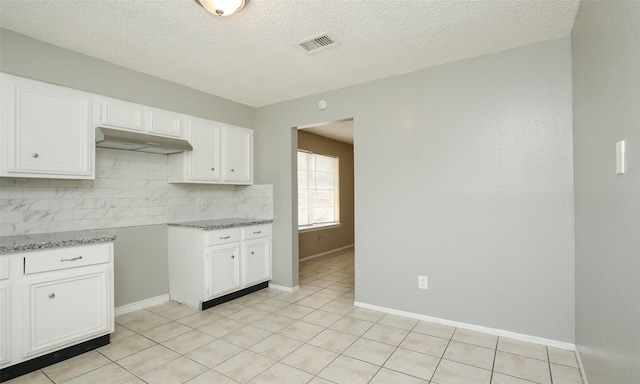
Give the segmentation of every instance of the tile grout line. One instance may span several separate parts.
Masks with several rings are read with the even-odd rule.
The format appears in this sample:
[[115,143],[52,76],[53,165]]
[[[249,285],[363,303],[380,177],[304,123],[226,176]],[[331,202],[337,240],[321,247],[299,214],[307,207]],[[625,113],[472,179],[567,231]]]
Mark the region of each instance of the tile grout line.
[[549,373],[550,383],[553,384],[553,376],[551,366],[551,361],[549,353],[549,350],[547,346],[545,346],[545,350],[546,352],[548,365]]

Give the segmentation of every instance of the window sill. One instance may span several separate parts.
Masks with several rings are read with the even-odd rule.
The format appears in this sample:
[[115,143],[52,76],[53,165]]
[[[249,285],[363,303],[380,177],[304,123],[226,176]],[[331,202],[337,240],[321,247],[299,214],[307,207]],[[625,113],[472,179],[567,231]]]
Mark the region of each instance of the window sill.
[[329,223],[325,224],[320,224],[309,226],[303,226],[298,228],[298,232],[300,233],[316,231],[328,229],[338,228],[341,227],[341,223]]

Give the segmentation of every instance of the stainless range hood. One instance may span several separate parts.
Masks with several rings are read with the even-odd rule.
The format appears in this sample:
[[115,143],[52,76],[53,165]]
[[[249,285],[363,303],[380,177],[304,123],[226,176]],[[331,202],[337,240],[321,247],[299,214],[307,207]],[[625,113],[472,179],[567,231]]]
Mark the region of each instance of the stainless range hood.
[[160,154],[170,154],[194,150],[189,142],[182,139],[165,137],[136,132],[124,131],[115,129],[100,127],[96,127],[96,147],[151,153]]

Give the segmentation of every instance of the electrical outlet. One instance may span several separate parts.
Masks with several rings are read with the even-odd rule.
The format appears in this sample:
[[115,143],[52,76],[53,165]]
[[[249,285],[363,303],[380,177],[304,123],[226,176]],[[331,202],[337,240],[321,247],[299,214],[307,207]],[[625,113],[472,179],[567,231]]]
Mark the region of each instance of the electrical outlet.
[[426,276],[418,276],[418,288],[421,289],[428,289],[428,277]]

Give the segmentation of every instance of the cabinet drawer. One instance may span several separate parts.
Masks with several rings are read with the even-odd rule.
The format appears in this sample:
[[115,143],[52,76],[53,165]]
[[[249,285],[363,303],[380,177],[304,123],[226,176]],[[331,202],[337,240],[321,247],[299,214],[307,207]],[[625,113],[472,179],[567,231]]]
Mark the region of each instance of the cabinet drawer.
[[9,275],[9,259],[7,258],[0,258],[0,280],[3,280],[8,279]]
[[205,239],[205,246],[214,245],[240,241],[240,228],[229,228],[227,229],[217,230],[211,231],[207,231],[204,233]]
[[271,224],[266,224],[264,225],[259,225],[248,227],[243,228],[243,239],[246,240],[263,237],[267,237],[271,235]]
[[108,263],[110,261],[112,246],[111,242],[104,244],[74,247],[66,247],[54,249],[49,249],[26,253],[24,256],[24,274],[30,274],[72,268],[104,263]]

